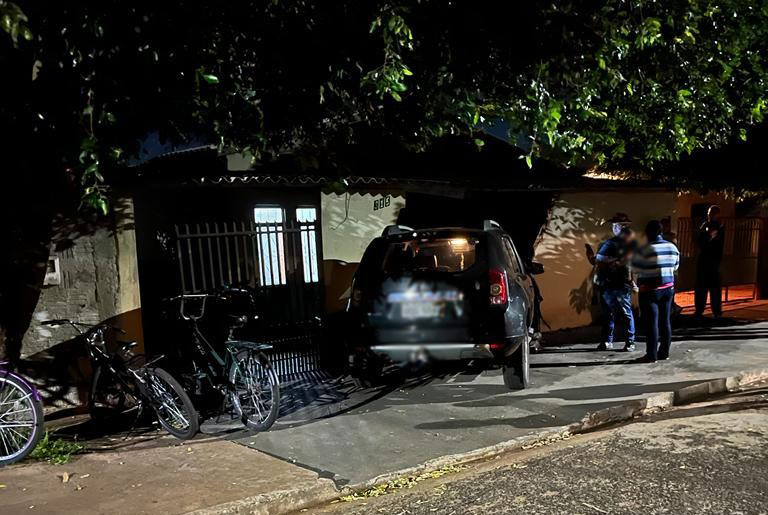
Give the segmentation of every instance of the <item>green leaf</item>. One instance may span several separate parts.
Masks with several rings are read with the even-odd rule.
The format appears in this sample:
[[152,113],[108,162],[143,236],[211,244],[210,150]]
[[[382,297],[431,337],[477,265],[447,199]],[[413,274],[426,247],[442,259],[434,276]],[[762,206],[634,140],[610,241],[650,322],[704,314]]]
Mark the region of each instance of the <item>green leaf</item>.
[[525,161],[529,169],[532,169],[532,156],[529,154],[525,156]]
[[485,143],[482,139],[476,138],[474,140],[475,145],[479,148],[482,148],[485,144]]
[[390,91],[390,96],[395,100],[399,102],[402,101],[402,97],[395,91]]
[[747,141],[747,133],[746,129],[742,128],[739,131],[739,136],[742,141]]
[[203,74],[202,77],[207,83],[212,84],[217,84],[219,83],[219,79],[216,75],[210,74]]
[[109,210],[107,202],[103,197],[101,197],[96,200],[96,205],[99,210],[105,215],[107,214]]

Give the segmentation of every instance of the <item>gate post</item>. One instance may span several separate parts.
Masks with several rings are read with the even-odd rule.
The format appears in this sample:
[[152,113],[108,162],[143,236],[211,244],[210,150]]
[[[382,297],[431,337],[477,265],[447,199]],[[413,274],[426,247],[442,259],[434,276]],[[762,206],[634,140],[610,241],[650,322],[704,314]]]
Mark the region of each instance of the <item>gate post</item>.
[[758,291],[758,298],[763,299],[768,298],[768,218],[762,218],[760,226],[760,241],[758,253],[757,287]]

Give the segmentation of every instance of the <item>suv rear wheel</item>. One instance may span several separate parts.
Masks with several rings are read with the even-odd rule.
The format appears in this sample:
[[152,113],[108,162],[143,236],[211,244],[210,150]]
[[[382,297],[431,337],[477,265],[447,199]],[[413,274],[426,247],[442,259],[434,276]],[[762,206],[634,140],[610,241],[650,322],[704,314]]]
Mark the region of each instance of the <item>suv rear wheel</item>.
[[518,349],[513,355],[509,357],[502,369],[502,373],[505,386],[512,390],[524,389],[528,387],[530,383],[529,376],[529,359],[530,351],[528,338],[526,337]]

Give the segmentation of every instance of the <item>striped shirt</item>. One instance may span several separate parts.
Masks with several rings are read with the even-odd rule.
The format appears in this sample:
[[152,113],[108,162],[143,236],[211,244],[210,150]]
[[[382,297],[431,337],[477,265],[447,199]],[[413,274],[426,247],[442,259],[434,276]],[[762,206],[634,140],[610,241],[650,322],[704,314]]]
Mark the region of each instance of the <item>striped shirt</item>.
[[638,286],[641,291],[648,291],[668,288],[674,286],[675,274],[679,266],[680,255],[676,246],[660,237],[650,242],[639,250],[634,257],[632,264],[633,271],[636,273]]

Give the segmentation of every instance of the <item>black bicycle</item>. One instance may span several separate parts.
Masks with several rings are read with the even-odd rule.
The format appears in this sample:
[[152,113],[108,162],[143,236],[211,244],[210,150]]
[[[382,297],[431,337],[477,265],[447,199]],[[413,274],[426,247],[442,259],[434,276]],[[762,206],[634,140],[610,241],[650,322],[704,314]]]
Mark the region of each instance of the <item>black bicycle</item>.
[[253,310],[254,302],[249,290],[229,287],[214,293],[180,295],[166,300],[179,302],[179,316],[189,327],[194,345],[191,359],[192,371],[187,377],[195,384],[189,385],[198,393],[213,389],[221,393],[224,398],[222,413],[232,409],[246,427],[254,431],[267,431],[278,417],[280,398],[280,386],[278,376],[264,352],[272,348],[269,344],[233,338],[234,331],[245,326],[249,319],[249,315],[228,315],[227,334],[221,355],[203,334],[198,325],[198,321],[205,317],[207,300],[232,301],[234,296],[244,296],[248,301],[249,312]]
[[160,424],[168,433],[180,439],[189,439],[197,433],[199,426],[198,415],[191,400],[177,380],[168,372],[154,365],[162,356],[145,363],[142,355],[134,354],[132,350],[137,342],[120,342],[116,352],[108,352],[107,347],[107,334],[111,331],[123,333],[120,328],[104,324],[90,325],[64,319],[46,321],[41,324],[51,326],[70,325],[84,338],[87,350],[93,366],[93,373],[88,406],[92,416],[97,416],[101,407],[111,408],[121,413],[135,410],[137,420],[144,411],[145,405],[149,405],[155,413]]

